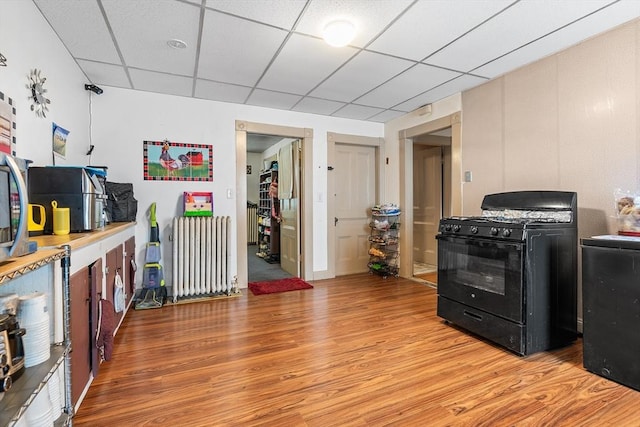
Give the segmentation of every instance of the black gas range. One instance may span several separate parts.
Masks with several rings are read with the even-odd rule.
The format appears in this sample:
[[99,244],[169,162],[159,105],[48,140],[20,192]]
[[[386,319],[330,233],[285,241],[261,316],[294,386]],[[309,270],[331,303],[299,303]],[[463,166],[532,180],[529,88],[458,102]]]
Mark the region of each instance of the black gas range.
[[481,216],[444,218],[440,222],[440,232],[437,236],[438,242],[438,315],[448,321],[503,346],[521,355],[525,355],[565,345],[575,340],[577,331],[577,193],[552,191],[521,191],[491,194],[484,197]]

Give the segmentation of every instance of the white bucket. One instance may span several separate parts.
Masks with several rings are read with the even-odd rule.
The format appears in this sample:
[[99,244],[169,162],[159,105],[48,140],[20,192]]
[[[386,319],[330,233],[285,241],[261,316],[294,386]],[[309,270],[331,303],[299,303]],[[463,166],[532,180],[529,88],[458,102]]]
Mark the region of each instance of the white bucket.
[[41,292],[36,292],[31,294],[20,296],[17,313],[17,317],[21,327],[25,328],[29,325],[36,324],[40,324],[49,318],[47,307],[46,295]]
[[48,388],[44,386],[38,393],[26,412],[26,417],[29,427],[52,427],[54,420],[51,405],[49,397]]

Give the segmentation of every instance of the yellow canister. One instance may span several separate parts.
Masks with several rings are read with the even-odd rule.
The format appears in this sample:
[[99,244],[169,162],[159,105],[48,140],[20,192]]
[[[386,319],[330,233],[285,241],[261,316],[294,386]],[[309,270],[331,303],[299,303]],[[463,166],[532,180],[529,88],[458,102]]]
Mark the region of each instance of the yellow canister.
[[69,208],[58,208],[55,200],[51,202],[53,214],[53,233],[56,235],[64,235],[69,234],[70,230],[70,212]]

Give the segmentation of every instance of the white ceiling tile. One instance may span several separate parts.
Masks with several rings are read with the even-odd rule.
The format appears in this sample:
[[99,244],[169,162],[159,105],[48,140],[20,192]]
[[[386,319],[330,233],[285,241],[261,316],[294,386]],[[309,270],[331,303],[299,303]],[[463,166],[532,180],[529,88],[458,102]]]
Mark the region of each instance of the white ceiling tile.
[[223,14],[207,10],[205,16],[198,70],[198,77],[223,82],[252,86],[256,83],[287,35],[285,31],[239,19]]
[[293,34],[289,39],[269,69],[259,83],[258,87],[266,89],[293,93],[302,95],[306,94],[325,78],[338,68],[341,64],[356,53],[356,49],[347,47],[340,49],[332,48],[322,41],[311,37]]
[[513,52],[503,57],[497,59],[473,71],[474,73],[492,78],[498,76],[578,43],[590,37],[635,18],[640,16],[640,1],[634,0],[624,0],[613,4],[597,14],[589,16],[573,24]]
[[391,120],[404,115],[407,114],[406,112],[393,110],[385,110],[378,114],[368,118],[369,121],[384,123]]
[[359,105],[349,104],[332,114],[332,116],[361,120],[365,120],[383,111],[383,109]]
[[429,103],[433,103],[450,95],[461,92],[472,87],[485,83],[488,80],[470,75],[461,75],[461,76],[426,92],[422,93],[407,101],[393,107],[394,109],[407,112],[412,111],[419,107]]
[[107,64],[99,62],[95,62],[82,60],[78,60],[78,63],[87,76],[91,83],[98,85],[106,85],[125,88],[131,88],[131,85],[124,69],[122,66]]
[[312,92],[311,95],[323,98],[349,102],[378,86],[394,76],[407,69],[414,64],[413,62],[366,51],[362,51],[353,59]]
[[210,8],[222,11],[272,25],[289,30],[291,30],[295,22],[305,5],[306,0],[289,0],[285,2],[278,0],[208,0],[206,6]]
[[[376,121],[385,121],[403,112],[454,94],[560,50],[640,15],[640,0],[266,0],[33,0],[87,77],[93,84],[129,88],[237,103],[247,103],[268,107]],[[350,18],[360,30],[351,47],[335,49],[324,45],[319,39],[325,23],[336,18]],[[185,50],[170,49],[165,42],[172,38],[181,39],[189,45]],[[367,48],[358,52],[355,46]],[[121,65],[120,53],[126,63]]]
[[360,47],[364,47],[374,37],[378,34],[410,4],[412,0],[313,0],[310,4],[296,28],[296,31],[322,38],[323,29],[326,24],[336,19],[347,19],[355,25],[357,34],[350,45]]
[[[102,0],[103,5],[125,62],[129,66],[156,71],[161,71],[174,74],[192,75],[194,70],[198,36],[198,26],[192,24],[199,21],[200,9],[191,5],[173,1],[166,1],[140,0],[133,2],[129,0]],[[171,39],[178,39],[184,41],[188,46],[184,49],[176,49],[169,47],[166,42]]]
[[247,104],[271,108],[282,109],[288,110],[294,106],[301,98],[300,96],[282,93],[256,89],[251,95],[247,102]]
[[419,61],[462,35],[513,2],[513,0],[430,0],[417,3],[367,48],[369,49]]
[[462,71],[468,71],[476,68],[498,56],[502,55],[577,19],[610,2],[610,0],[524,0],[517,3],[473,31],[431,56],[425,61],[431,64]]
[[344,103],[310,97],[305,97],[297,104],[295,106],[292,110],[301,112],[317,114],[324,115],[330,115],[337,110],[345,105]]
[[195,96],[199,98],[214,100],[219,101],[237,103],[242,104],[250,94],[251,88],[245,86],[233,85],[198,79],[196,82]]
[[120,59],[104,19],[96,1],[54,0],[35,0],[36,4],[54,29],[69,51],[74,57],[91,60],[120,64]]
[[460,73],[429,66],[423,64],[419,64],[358,99],[356,103],[384,108],[390,108],[424,91],[429,90],[442,83],[460,75]]
[[133,83],[134,89],[146,91],[163,93],[184,96],[192,96],[193,79],[187,77],[165,74],[142,70],[134,69],[128,69]]

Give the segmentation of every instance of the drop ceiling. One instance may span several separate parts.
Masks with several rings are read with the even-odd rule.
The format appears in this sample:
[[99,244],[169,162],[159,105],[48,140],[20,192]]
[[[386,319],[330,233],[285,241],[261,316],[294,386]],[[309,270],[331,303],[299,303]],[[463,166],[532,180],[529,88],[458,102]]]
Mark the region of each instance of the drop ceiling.
[[[640,0],[214,0],[33,0],[85,74],[88,81],[99,86],[108,86],[345,118],[385,122],[424,105],[465,90],[640,16]],[[336,18],[352,20],[359,32],[349,46],[341,48],[328,47],[321,38],[322,26]],[[181,40],[188,46],[183,49],[172,48],[166,43],[171,39]]]

